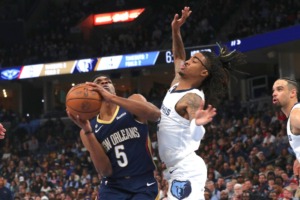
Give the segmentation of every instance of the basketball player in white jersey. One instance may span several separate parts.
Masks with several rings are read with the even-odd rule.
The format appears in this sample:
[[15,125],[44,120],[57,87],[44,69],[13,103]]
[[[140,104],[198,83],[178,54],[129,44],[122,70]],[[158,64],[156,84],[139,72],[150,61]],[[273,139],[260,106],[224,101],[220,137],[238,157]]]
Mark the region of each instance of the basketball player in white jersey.
[[295,173],[295,169],[299,169],[300,165],[299,163],[300,161],[300,104],[298,101],[299,90],[299,86],[295,80],[288,78],[284,77],[276,80],[273,85],[273,104],[277,107],[281,108],[281,110],[285,115],[288,119],[287,124],[287,133],[290,144],[296,156],[296,159],[294,163],[294,172],[299,180],[299,172]]
[[[175,76],[165,97],[161,109],[161,119],[158,125],[158,147],[161,160],[165,163],[167,168],[165,176],[169,184],[168,195],[168,199],[200,200],[204,199],[204,189],[207,176],[207,168],[202,158],[196,155],[195,151],[199,148],[200,142],[204,135],[205,131],[203,125],[211,122],[216,113],[214,106],[214,100],[220,99],[224,91],[226,91],[228,84],[228,72],[237,62],[242,60],[242,54],[235,51],[229,52],[224,48],[220,49],[221,55],[217,57],[214,53],[208,52],[200,52],[193,55],[187,60],[180,30],[181,26],[185,23],[186,19],[190,16],[191,12],[189,7],[185,7],[182,11],[182,17],[176,14],[172,22],[172,49],[174,58]],[[205,100],[205,94],[208,103],[213,105],[206,105]]]
[[4,139],[5,138],[5,134],[6,130],[0,122],[0,139]]

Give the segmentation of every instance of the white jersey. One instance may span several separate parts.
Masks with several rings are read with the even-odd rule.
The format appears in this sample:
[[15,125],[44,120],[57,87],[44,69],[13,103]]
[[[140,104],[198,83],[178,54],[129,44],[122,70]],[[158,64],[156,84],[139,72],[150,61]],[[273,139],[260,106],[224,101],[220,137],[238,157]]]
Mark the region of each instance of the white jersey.
[[[291,118],[288,118],[287,125],[287,133],[290,145],[292,148],[295,154],[298,161],[300,162],[300,135],[295,135],[291,132],[290,119]],[[292,113],[292,110],[296,108],[300,108],[300,103],[296,103],[298,104],[295,104],[291,111]]]
[[165,163],[168,168],[173,166],[185,158],[199,148],[200,141],[195,141],[192,137],[190,131],[190,121],[186,119],[181,116],[176,112],[175,107],[177,103],[182,97],[188,93],[194,93],[200,96],[204,100],[204,92],[197,89],[193,89],[176,91],[175,90],[178,85],[178,83],[169,89],[163,101],[161,108],[161,119],[158,125],[158,134],[157,132],[158,140],[158,145],[159,153],[161,160]]

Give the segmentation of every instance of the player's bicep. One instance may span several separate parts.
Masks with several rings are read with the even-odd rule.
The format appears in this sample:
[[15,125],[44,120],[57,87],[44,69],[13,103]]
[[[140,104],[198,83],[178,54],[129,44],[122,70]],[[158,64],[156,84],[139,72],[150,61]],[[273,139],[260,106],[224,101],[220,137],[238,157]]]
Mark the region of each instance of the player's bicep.
[[184,96],[186,107],[186,111],[188,115],[188,119],[191,120],[195,118],[195,114],[196,112],[200,107],[202,99],[200,96],[194,93],[190,93],[186,95],[185,94],[185,98]]
[[290,121],[291,125],[291,126],[293,130],[293,134],[300,135],[300,109],[298,108],[296,109],[294,109],[291,114],[290,118],[291,122]]

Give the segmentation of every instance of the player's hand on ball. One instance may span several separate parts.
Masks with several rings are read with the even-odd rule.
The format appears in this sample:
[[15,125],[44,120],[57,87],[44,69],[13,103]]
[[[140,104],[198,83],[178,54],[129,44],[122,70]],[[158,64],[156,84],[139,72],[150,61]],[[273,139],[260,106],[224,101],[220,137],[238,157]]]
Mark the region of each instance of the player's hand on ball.
[[90,124],[89,120],[87,120],[81,119],[79,115],[72,115],[67,109],[67,114],[68,116],[75,124],[86,132],[91,132],[92,129]]
[[115,92],[114,87],[110,87],[110,84],[99,84],[91,82],[86,82],[87,85],[91,87],[89,89],[93,91],[98,92],[104,100],[110,102],[113,97],[115,96]]

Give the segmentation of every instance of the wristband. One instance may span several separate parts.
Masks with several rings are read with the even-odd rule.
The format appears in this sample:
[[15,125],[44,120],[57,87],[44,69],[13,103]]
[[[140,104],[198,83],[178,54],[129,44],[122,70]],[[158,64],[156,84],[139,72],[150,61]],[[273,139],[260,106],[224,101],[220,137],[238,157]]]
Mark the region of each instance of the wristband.
[[190,123],[190,132],[192,136],[193,140],[198,141],[200,141],[203,137],[205,133],[205,129],[202,125],[198,126],[197,126],[194,118]]
[[87,135],[91,133],[93,133],[93,131],[91,130],[87,130],[89,131],[84,131],[85,135]]

